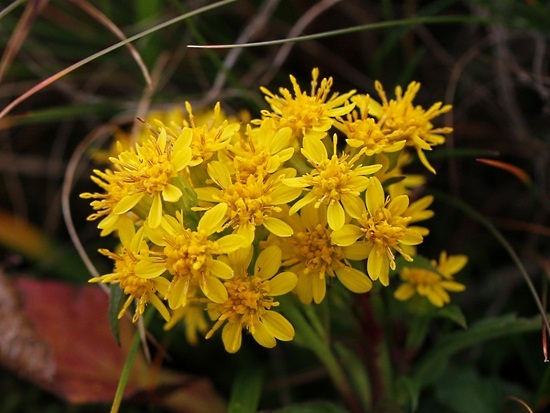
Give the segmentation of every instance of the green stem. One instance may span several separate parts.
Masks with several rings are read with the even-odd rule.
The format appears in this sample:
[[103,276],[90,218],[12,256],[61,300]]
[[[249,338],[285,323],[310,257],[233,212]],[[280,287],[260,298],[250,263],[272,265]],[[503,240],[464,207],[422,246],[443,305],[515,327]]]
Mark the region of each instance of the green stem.
[[[281,309],[288,317],[296,329],[298,342],[311,350],[316,355],[326,368],[335,387],[340,394],[350,410],[358,413],[363,411],[359,402],[354,392],[350,382],[343,369],[332,350],[326,333],[319,335],[317,329],[313,328],[296,304],[289,299],[285,299],[281,296]],[[308,311],[308,317],[314,317],[315,311]],[[322,324],[318,319],[315,324],[318,326]]]
[[[120,376],[119,381],[113,402],[111,408],[110,413],[117,413],[120,407],[122,400],[124,396],[124,393],[134,360],[136,355],[142,338],[138,329],[133,338]],[[148,321],[149,321],[153,314],[153,311],[148,311],[145,315],[143,321],[146,325]]]

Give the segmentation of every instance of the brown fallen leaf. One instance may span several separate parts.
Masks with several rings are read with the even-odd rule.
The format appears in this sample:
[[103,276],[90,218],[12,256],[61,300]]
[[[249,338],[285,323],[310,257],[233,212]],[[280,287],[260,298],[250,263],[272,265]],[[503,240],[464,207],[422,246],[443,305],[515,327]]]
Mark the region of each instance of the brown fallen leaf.
[[[58,281],[43,281],[20,277],[15,282],[20,295],[23,314],[34,329],[35,337],[49,349],[52,364],[56,367],[49,378],[39,381],[31,373],[27,378],[59,396],[73,403],[109,403],[113,400],[134,328],[131,323],[123,320],[121,324],[121,347],[117,346],[109,328],[108,315],[108,296],[96,286],[84,286],[78,287]],[[163,406],[175,412],[194,413],[214,413],[226,411],[225,402],[214,390],[209,380],[199,377],[163,369],[154,374],[142,354],[138,353],[135,359],[125,392],[125,399],[134,396],[135,400]]]
[[39,336],[23,312],[19,295],[13,281],[0,270],[0,332],[0,364],[15,372],[19,376],[43,385],[48,385],[53,379],[55,368],[49,344]]

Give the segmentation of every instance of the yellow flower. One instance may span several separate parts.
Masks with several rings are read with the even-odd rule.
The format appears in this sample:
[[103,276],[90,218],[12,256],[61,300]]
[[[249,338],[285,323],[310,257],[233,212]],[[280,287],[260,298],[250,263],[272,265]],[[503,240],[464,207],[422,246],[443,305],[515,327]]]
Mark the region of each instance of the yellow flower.
[[205,213],[199,222],[196,232],[184,227],[181,213],[177,213],[175,218],[165,214],[158,228],[146,228],[148,236],[153,243],[164,248],[162,254],[158,254],[149,260],[142,260],[136,268],[137,274],[144,278],[153,278],[167,270],[172,276],[169,286],[165,296],[171,309],[175,309],[186,306],[190,293],[196,290],[197,285],[205,296],[213,302],[224,302],[227,298],[227,293],[220,279],[227,279],[233,277],[233,271],[227,264],[214,257],[234,251],[242,246],[244,239],[238,235],[227,235],[212,241],[211,236],[221,230],[227,207],[225,204],[220,204]]
[[[172,315],[169,322],[164,325],[164,330],[168,330],[174,327],[178,322],[182,322],[184,326],[186,339],[189,344],[194,345],[198,344],[199,340],[199,336],[203,336],[208,331],[209,325],[206,317],[206,313],[203,305],[197,301],[189,301],[185,307],[180,307],[173,311]],[[195,295],[193,292],[191,295]]]
[[191,128],[193,132],[191,143],[192,158],[188,165],[195,166],[212,158],[214,154],[226,148],[230,141],[237,133],[240,128],[240,123],[236,121],[227,119],[221,110],[220,103],[216,103],[214,110],[202,115],[198,121],[196,121],[192,111],[192,105],[188,102],[184,102],[189,116],[189,122],[187,126]]
[[394,131],[388,134],[383,131],[381,125],[375,121],[373,117],[368,117],[369,113],[370,96],[366,95],[357,95],[350,98],[356,105],[356,109],[352,113],[348,114],[345,120],[341,119],[335,125],[338,129],[346,135],[346,141],[349,146],[353,148],[360,148],[365,155],[370,156],[383,152],[391,153],[399,151],[403,149],[406,143],[405,139],[399,139],[401,134],[400,131]]
[[280,88],[279,91],[282,96],[275,95],[264,87],[259,88],[266,95],[265,99],[270,104],[272,111],[263,110],[261,115],[265,118],[274,118],[277,128],[288,127],[292,129],[294,139],[307,136],[321,139],[325,137],[327,132],[332,126],[336,117],[344,116],[353,109],[354,105],[347,102],[356,91],[351,91],[340,96],[334,92],[329,99],[329,95],[333,82],[332,78],[323,78],[318,88],[319,69],[315,67],[312,71],[311,94],[302,91],[295,78],[291,74],[290,79],[293,86],[295,98],[287,88]]
[[405,173],[402,169],[412,162],[412,156],[407,152],[404,151],[399,154],[395,165],[391,165],[390,160],[386,154],[381,153],[374,156],[374,162],[382,164],[382,168],[374,175],[385,185],[387,185],[387,191],[391,198],[401,195],[410,195],[413,190],[425,184],[426,179],[425,175]]
[[168,310],[157,294],[164,295],[168,288],[169,283],[167,279],[159,276],[148,278],[143,278],[136,273],[136,266],[140,263],[142,259],[146,259],[147,255],[142,255],[148,250],[143,237],[143,227],[134,234],[134,226],[125,228],[125,232],[120,232],[122,244],[121,250],[117,253],[112,252],[105,249],[100,249],[99,252],[115,261],[115,267],[113,272],[108,274],[90,279],[89,282],[118,283],[123,291],[128,297],[118,315],[120,319],[129,307],[133,300],[137,300],[136,309],[133,318],[134,323],[144,313],[147,303],[151,303],[159,312],[166,321],[169,321],[170,317]]
[[235,182],[232,178],[229,169],[223,162],[213,161],[208,164],[208,171],[210,178],[221,188],[208,187],[196,189],[198,200],[214,203],[221,203],[227,206],[227,226],[233,228],[236,233],[242,235],[249,245],[253,240],[256,226],[263,226],[269,231],[280,237],[289,237],[292,233],[291,228],[281,220],[271,215],[280,210],[279,205],[287,204],[297,198],[302,190],[298,188],[290,188],[284,185],[282,181],[285,176],[293,176],[296,172],[292,169],[283,169],[271,175],[264,180],[262,176],[250,175],[243,181],[237,176]]
[[388,100],[381,83],[377,81],[375,87],[382,100],[382,105],[372,101],[369,105],[369,113],[377,118],[381,129],[394,136],[395,131],[400,131],[394,139],[406,139],[406,145],[415,147],[419,158],[425,167],[433,173],[435,173],[434,169],[429,163],[423,151],[432,150],[433,146],[440,145],[445,142],[444,134],[452,132],[451,127],[433,128],[432,119],[451,110],[452,106],[448,105],[443,106],[441,101],[433,104],[428,110],[424,110],[420,105],[414,106],[413,101],[420,88],[420,82],[410,82],[404,95],[401,86],[395,88],[396,99]]
[[347,224],[340,229],[332,233],[331,238],[334,243],[341,246],[350,246],[359,241],[362,242],[368,253],[367,271],[372,280],[380,279],[381,283],[385,286],[389,285],[389,269],[394,270],[396,266],[393,250],[398,251],[407,261],[412,261],[412,257],[405,253],[402,246],[421,244],[423,236],[416,230],[408,227],[412,217],[404,214],[409,206],[409,199],[406,195],[385,199],[384,191],[380,182],[376,177],[371,177],[365,199],[367,208],[357,220],[359,225]]
[[210,338],[216,330],[225,324],[222,331],[222,339],[225,349],[230,353],[235,353],[240,349],[242,340],[242,329],[248,330],[256,341],[264,347],[271,348],[276,345],[276,339],[283,341],[289,341],[293,339],[295,333],[292,324],[278,312],[271,310],[280,304],[272,298],[288,293],[296,286],[297,276],[291,272],[278,272],[281,265],[281,250],[275,246],[268,247],[260,253],[255,263],[253,275],[248,273],[248,268],[251,262],[253,249],[249,246],[228,255],[228,264],[235,269],[235,277],[224,282],[229,297],[225,302],[218,304],[212,303],[208,305],[209,314],[213,320],[217,320],[211,330],[207,333],[206,338]]
[[444,250],[440,255],[439,263],[435,260],[431,261],[434,271],[422,268],[411,268],[405,267],[399,274],[404,283],[399,286],[394,294],[395,298],[402,301],[408,300],[416,294],[427,298],[435,307],[442,307],[450,302],[450,297],[448,292],[460,292],[466,290],[464,285],[454,281],[453,275],[461,270],[467,264],[467,257],[463,255],[448,256]]
[[130,212],[126,214],[116,214],[112,211],[122,199],[135,193],[135,189],[133,185],[122,181],[120,176],[115,174],[112,170],[107,169],[103,172],[99,170],[94,170],[95,176],[91,176],[92,181],[103,189],[105,193],[83,193],[79,196],[84,199],[94,199],[90,204],[96,212],[86,218],[90,221],[102,218],[97,227],[102,230],[100,236],[106,236],[124,226],[133,226],[136,216]]
[[369,180],[366,176],[374,173],[380,169],[381,165],[354,166],[361,154],[359,154],[348,160],[348,155],[344,154],[339,157],[337,155],[337,141],[335,136],[333,140],[334,153],[329,160],[326,148],[321,140],[309,137],[304,138],[302,152],[314,168],[311,173],[298,178],[288,178],[284,180],[285,185],[294,188],[309,188],[309,192],[291,207],[289,214],[293,214],[308,204],[315,203],[316,208],[323,204],[327,205],[327,218],[329,227],[334,230],[340,229],[344,224],[347,214],[352,217],[360,217],[362,210],[359,195],[367,188]]
[[[372,287],[372,282],[364,273],[352,267],[349,260],[363,260],[367,258],[368,254],[363,246],[359,244],[352,245],[348,247],[341,247],[334,244],[330,237],[332,230],[327,227],[326,208],[323,204],[317,209],[310,203],[298,213],[286,218],[293,230],[293,235],[288,239],[280,240],[279,244],[283,255],[283,265],[298,276],[298,283],[294,291],[303,303],[310,304],[313,300],[317,305],[324,299],[326,292],[327,277],[336,278],[349,290],[356,293],[363,293],[369,291]],[[267,245],[273,242],[275,237],[270,237],[267,242],[259,244]]]
[[184,129],[180,135],[174,140],[168,140],[166,129],[162,129],[156,138],[152,137],[142,144],[137,144],[135,150],[124,151],[116,158],[110,160],[119,168],[115,173],[121,177],[121,181],[131,184],[134,189],[132,193],[122,198],[113,210],[114,214],[123,214],[135,207],[148,194],[150,205],[148,209],[148,223],[153,229],[159,225],[162,217],[162,200],[170,202],[176,202],[182,197],[182,191],[170,182],[174,178],[188,165],[191,158],[191,150],[189,146],[191,141],[192,133],[191,129]]
[[239,179],[244,181],[251,175],[261,176],[265,179],[271,174],[277,171],[283,163],[290,159],[294,153],[294,149],[291,145],[292,129],[285,127],[275,130],[273,118],[268,118],[261,121],[260,126],[253,128],[247,124],[247,139],[241,139],[229,148],[230,153],[229,155],[233,160],[234,166],[239,175]]

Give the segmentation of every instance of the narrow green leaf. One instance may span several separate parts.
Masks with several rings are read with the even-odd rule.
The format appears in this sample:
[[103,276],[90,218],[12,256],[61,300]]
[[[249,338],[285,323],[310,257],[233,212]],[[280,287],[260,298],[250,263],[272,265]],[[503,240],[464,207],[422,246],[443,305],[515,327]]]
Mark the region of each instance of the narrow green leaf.
[[450,304],[436,310],[435,316],[448,319],[454,322],[460,326],[465,329],[467,328],[467,322],[465,317],[460,307],[456,305]]
[[474,345],[493,339],[540,330],[541,324],[541,317],[536,317],[529,319],[520,319],[511,313],[500,317],[482,320],[470,326],[468,330],[456,332],[447,336],[443,339],[422,359],[417,364],[417,366],[412,375],[412,380],[421,388],[430,384],[437,380],[449,359],[453,355]]
[[120,311],[121,306],[123,297],[123,292],[118,284],[110,284],[109,305],[109,320],[111,331],[116,342],[120,347],[120,320],[118,319],[118,315]]
[[234,380],[229,404],[228,413],[252,413],[257,412],[261,394],[264,378],[264,373],[263,369],[253,367],[249,368],[244,367],[238,374]]

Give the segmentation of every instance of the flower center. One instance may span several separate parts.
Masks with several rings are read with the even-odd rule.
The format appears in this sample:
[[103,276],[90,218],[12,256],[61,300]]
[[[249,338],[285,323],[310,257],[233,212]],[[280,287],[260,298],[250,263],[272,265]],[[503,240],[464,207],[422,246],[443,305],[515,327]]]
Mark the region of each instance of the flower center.
[[178,235],[172,238],[166,239],[167,244],[164,249],[164,253],[166,257],[166,268],[172,274],[178,276],[197,276],[207,270],[208,260],[212,257],[212,252],[215,248],[215,242],[208,239],[206,234],[185,229],[183,234]]
[[270,206],[272,199],[270,194],[271,190],[271,185],[264,182],[262,178],[250,175],[245,182],[239,181],[229,186],[223,193],[221,200],[228,205],[228,213],[230,217],[230,226],[237,226],[241,224],[250,223],[259,226],[263,224],[265,218],[273,211],[278,211],[277,207]]
[[405,281],[413,285],[432,286],[439,284],[441,281],[441,276],[436,273],[422,269],[406,269],[401,273],[401,278]]
[[364,215],[362,219],[363,230],[365,233],[365,238],[375,243],[388,248],[396,248],[399,242],[404,236],[407,230],[406,226],[411,217],[391,216],[391,214],[387,208],[379,208],[373,216],[365,217]]
[[325,227],[318,223],[313,232],[300,232],[295,234],[291,241],[296,247],[296,253],[305,266],[304,271],[305,274],[312,273],[318,273],[322,278],[327,274],[334,277],[334,270],[341,265],[340,260],[344,258],[342,248],[333,244],[330,238],[330,231]]
[[219,305],[217,309],[221,313],[220,320],[228,320],[233,323],[239,323],[246,327],[252,334],[254,331],[254,326],[259,323],[264,312],[272,307],[277,306],[279,302],[274,302],[272,297],[266,297],[269,292],[268,284],[258,276],[250,276],[246,274],[229,280],[224,283],[229,297],[225,303]]

